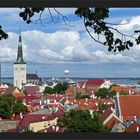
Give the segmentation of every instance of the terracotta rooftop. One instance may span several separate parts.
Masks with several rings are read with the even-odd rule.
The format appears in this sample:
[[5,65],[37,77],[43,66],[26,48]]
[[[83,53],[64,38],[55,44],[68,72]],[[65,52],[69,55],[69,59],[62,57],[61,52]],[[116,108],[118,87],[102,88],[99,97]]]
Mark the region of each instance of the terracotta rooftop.
[[39,86],[24,86],[25,89],[28,94],[30,94],[37,93],[39,90]]
[[[19,88],[16,87],[10,87],[5,90],[5,94],[11,94],[17,89]],[[17,93],[20,93],[19,89]]]
[[26,95],[23,93],[14,93],[16,94],[12,94],[16,99],[20,98],[24,98]]
[[137,118],[140,118],[140,96],[138,95],[128,95],[126,96],[121,96],[119,97],[120,101],[120,105],[121,113],[123,117],[123,121],[132,120],[132,119],[135,115]]
[[76,99],[71,99],[72,103],[73,104],[77,104],[78,106],[78,108],[85,110],[91,109],[92,110],[98,110],[99,108],[99,104],[101,103],[105,104],[109,107],[113,107],[114,105],[110,100],[102,99],[80,99],[74,100]]
[[102,122],[103,122],[113,113],[110,109],[106,109],[108,110],[104,110],[106,111],[101,115],[100,120]]
[[126,132],[140,132],[140,124],[136,123],[138,122],[133,121],[130,126],[126,129]]
[[126,92],[128,95],[130,91],[131,93],[134,92],[132,93],[136,92],[135,89],[134,89],[130,87],[118,86],[112,86],[112,89],[116,91],[117,92],[119,92],[123,90],[126,91]]
[[56,100],[56,102],[60,102],[64,97],[65,96],[57,94],[53,94],[49,95],[51,94],[47,94],[43,96],[48,99]]
[[105,82],[105,81],[101,79],[102,80],[98,79],[96,80],[89,80],[86,82],[86,86],[99,86]]
[[17,130],[23,129],[22,128],[27,126],[31,123],[40,122],[45,121],[52,120],[56,118],[56,114],[52,113],[53,114],[28,114],[24,115],[23,119],[21,120],[17,126]]

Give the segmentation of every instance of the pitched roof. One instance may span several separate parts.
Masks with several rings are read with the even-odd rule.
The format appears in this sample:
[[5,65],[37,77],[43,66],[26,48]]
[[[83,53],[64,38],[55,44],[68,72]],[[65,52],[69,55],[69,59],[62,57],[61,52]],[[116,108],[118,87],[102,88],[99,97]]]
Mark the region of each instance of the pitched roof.
[[109,108],[110,107],[113,107],[115,105],[110,101],[112,100],[100,99],[76,99],[78,100],[74,99],[69,99],[70,103],[73,104],[77,104],[78,106],[78,108],[85,110],[91,109],[92,110],[98,110],[99,108],[99,103],[107,104]]
[[106,111],[101,115],[100,120],[102,122],[103,122],[113,113],[110,109],[106,109],[108,110],[104,110]]
[[140,124],[136,123],[138,122],[133,121],[132,123],[131,121],[131,125],[126,129],[126,132],[140,132]]
[[57,94],[45,94],[44,97],[48,99],[56,100],[56,102],[58,102],[63,101],[61,100],[65,97],[63,95]]
[[100,79],[97,79],[93,80],[89,80],[86,82],[86,86],[99,86],[105,82],[104,80]]
[[24,98],[26,95],[23,93],[14,93],[16,94],[12,94],[16,99],[19,98]]
[[27,75],[27,79],[33,79],[34,80],[39,79],[38,75],[36,74],[27,74],[26,77]]
[[140,96],[138,95],[129,95],[125,96],[121,96],[119,97],[120,101],[120,105],[121,113],[123,117],[123,120],[126,121],[129,119],[131,119],[135,116],[138,118],[140,118]]
[[129,94],[129,92],[134,92],[132,93],[136,92],[135,89],[134,89],[130,87],[118,86],[112,86],[112,89],[119,93],[119,92],[123,90],[126,91],[127,94]]
[[28,94],[30,94],[37,93],[39,90],[39,86],[24,86],[25,89]]
[[[10,87],[5,90],[5,94],[11,94],[17,89],[19,88],[16,87]],[[20,93],[20,91],[18,89],[19,92],[17,93]]]
[[28,114],[24,115],[23,119],[21,120],[17,126],[17,130],[23,129],[22,128],[27,126],[31,123],[39,122],[52,120],[56,118],[56,114],[52,113],[53,114]]

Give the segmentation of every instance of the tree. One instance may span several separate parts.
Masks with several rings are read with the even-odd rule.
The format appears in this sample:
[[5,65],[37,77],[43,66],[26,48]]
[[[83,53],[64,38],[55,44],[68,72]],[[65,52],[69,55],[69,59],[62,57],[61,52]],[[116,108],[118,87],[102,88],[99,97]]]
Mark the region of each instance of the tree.
[[75,98],[78,99],[83,99],[88,98],[89,100],[90,96],[86,95],[82,95],[80,92],[76,92],[78,93],[75,93]]
[[126,91],[125,90],[121,90],[119,93],[119,95],[127,95]]
[[78,110],[69,110],[71,111],[64,115],[65,116],[61,119],[58,119],[58,124],[60,127],[64,127],[67,129],[64,131],[73,132],[108,132],[111,130],[108,128],[103,126],[103,122],[102,124],[97,117],[92,118],[92,117],[89,111],[87,110],[88,111]]
[[[121,26],[126,24],[128,23],[123,24],[119,24],[111,23],[107,22],[106,19],[109,18],[109,14],[110,10],[109,8],[77,8],[77,9],[75,12],[75,13],[79,18],[83,18],[84,22],[85,28],[87,32],[93,40],[103,45],[108,47],[108,51],[115,51],[113,52],[119,51],[119,52],[130,49],[130,47],[134,46],[134,43],[135,41],[138,46],[140,43],[140,30],[135,30],[133,34],[132,35],[128,34],[125,34],[118,30],[120,29],[113,26]],[[46,26],[46,24],[53,22],[55,22],[53,23],[59,22],[61,16],[65,24],[67,24],[66,21],[69,21],[66,16],[65,16],[61,13],[55,8],[54,7],[52,12],[50,8],[23,8],[23,11],[19,13],[19,16],[28,24],[32,22],[41,22],[39,23],[43,26]],[[46,12],[47,11],[50,15],[50,21],[47,21],[47,18],[45,24],[43,23],[44,19],[42,19],[42,14]],[[1,25],[0,28],[0,40],[3,39],[7,39],[8,35],[3,31]],[[38,19],[34,21],[32,18],[38,14],[39,14],[39,18]],[[53,16],[53,13],[56,12],[58,16]],[[119,37],[116,37],[116,33],[117,35]],[[102,37],[105,39],[100,39]],[[93,32],[94,32],[94,34],[90,33]]]
[[117,93],[113,90],[104,88],[100,88],[96,93],[95,91],[95,96],[98,98],[113,98],[116,94]]
[[49,94],[53,94],[54,92],[53,88],[49,87],[46,86],[44,92],[45,93]]
[[11,106],[9,106],[8,102],[2,101],[0,101],[0,117],[4,118],[2,119],[6,119],[10,118],[11,114],[12,116],[11,110]]
[[58,83],[54,88],[54,92],[57,93],[64,94],[68,87],[68,83],[64,82],[65,83]]
[[108,109],[108,106],[102,103],[99,103],[99,110],[97,112],[99,117],[100,116],[101,116],[103,112],[107,109]]
[[12,107],[14,105],[15,101],[15,97],[10,94],[6,94],[8,95],[4,95],[2,98],[2,101],[7,102],[8,105]]
[[27,113],[28,111],[27,107],[21,103],[17,102],[18,103],[15,103],[12,109],[12,113],[14,114]]

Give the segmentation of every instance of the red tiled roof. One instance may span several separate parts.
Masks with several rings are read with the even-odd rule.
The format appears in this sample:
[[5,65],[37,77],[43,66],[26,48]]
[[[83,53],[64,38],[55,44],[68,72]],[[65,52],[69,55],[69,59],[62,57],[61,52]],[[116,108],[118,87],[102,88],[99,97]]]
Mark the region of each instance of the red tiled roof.
[[99,79],[95,80],[89,80],[86,82],[86,86],[99,86],[105,82],[104,80],[99,80],[101,79],[97,80]]
[[129,94],[129,92],[134,92],[132,93],[136,92],[136,90],[130,87],[117,86],[112,86],[112,89],[119,93],[119,92],[123,90],[126,91],[126,94]]
[[39,89],[39,86],[24,86],[25,89],[28,94],[34,94],[38,93]]
[[121,123],[120,120],[119,120],[114,117],[112,117],[105,125],[105,126],[110,127],[112,127],[116,124]]
[[17,126],[17,129],[21,129],[23,127],[27,126],[31,123],[39,122],[52,120],[56,118],[56,114],[52,113],[53,114],[28,114],[24,115],[23,119],[21,120]]
[[[19,89],[16,87],[10,87],[5,90],[5,94],[11,94],[15,91],[14,90]],[[21,91],[17,92],[20,93],[20,92]]]
[[107,103],[105,104],[109,103],[111,104],[107,106],[109,107],[113,107],[114,106],[112,102],[110,100],[102,99],[86,99],[88,100],[84,99],[77,99],[75,103],[74,101],[73,104],[77,104],[80,109],[86,110],[91,109],[91,110],[95,110],[99,109],[99,105],[98,107],[99,103]]
[[125,96],[121,96],[119,97],[120,101],[120,105],[121,113],[123,117],[123,120],[126,121],[128,120],[126,119],[136,116],[138,118],[140,118],[140,96],[138,95],[129,95]]
[[19,98],[24,98],[26,95],[23,93],[15,93],[13,94],[12,94],[16,99]]
[[56,102],[60,102],[64,97],[63,95],[55,94],[47,94],[43,96],[48,99],[56,100]]
[[126,132],[138,132],[136,131],[140,132],[140,124],[136,123],[138,122],[133,121],[130,126],[126,129]]
[[106,109],[108,110],[104,110],[106,111],[101,115],[100,120],[102,122],[103,122],[113,113],[110,109]]

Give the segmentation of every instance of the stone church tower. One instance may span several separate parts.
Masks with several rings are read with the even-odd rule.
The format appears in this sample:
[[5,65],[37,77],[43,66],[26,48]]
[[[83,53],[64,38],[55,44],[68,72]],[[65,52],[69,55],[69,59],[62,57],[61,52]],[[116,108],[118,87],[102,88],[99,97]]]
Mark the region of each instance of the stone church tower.
[[25,63],[23,59],[22,46],[22,42],[21,33],[19,36],[18,48],[17,59],[15,63],[14,64],[14,86],[17,86],[20,90],[22,87],[22,85],[26,83],[26,61]]

